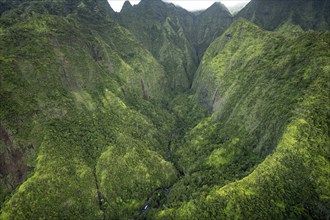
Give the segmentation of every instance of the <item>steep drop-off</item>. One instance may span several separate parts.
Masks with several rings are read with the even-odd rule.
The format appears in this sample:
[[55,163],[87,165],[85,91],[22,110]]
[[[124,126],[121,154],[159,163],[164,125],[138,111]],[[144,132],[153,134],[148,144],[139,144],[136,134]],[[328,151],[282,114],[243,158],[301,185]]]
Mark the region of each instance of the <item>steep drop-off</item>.
[[[1,203],[6,199],[2,206],[1,219],[73,218],[112,218],[137,216],[150,192],[158,188],[168,186],[176,179],[176,171],[172,165],[164,160],[168,138],[175,121],[170,114],[156,106],[150,104],[149,99],[159,103],[165,99],[163,81],[165,76],[163,68],[153,57],[129,32],[112,21],[97,5],[100,1],[95,3],[78,1],[67,14],[55,7],[48,7],[47,2],[27,2],[3,13],[1,17],[0,42],[1,82],[1,146],[0,156],[1,160]],[[59,4],[59,8],[67,6]]]
[[125,27],[133,33],[164,67],[166,73],[168,77],[168,85],[176,94],[188,90],[191,86],[195,73],[203,54],[210,43],[222,34],[231,23],[233,18],[225,6],[220,3],[215,3],[206,10],[196,15],[172,4],[166,3],[160,0],[143,0],[137,5],[133,6],[126,0],[120,13],[116,14],[115,18],[121,25]]
[[198,63],[197,56],[189,41],[189,37],[187,34],[193,28],[193,14],[181,8],[177,8],[172,4],[165,3],[160,0],[144,0],[134,7],[127,2],[125,3],[121,12],[115,16],[116,20],[124,27],[131,31],[154,56],[165,69],[167,76],[167,85],[173,92],[181,92],[190,88],[193,78],[193,73],[196,71]]
[[233,23],[220,38],[213,42],[206,52],[194,80],[195,99],[199,100],[208,110],[210,115],[179,139],[172,143],[175,164],[186,174],[172,188],[164,204],[168,209],[154,210],[152,218],[171,219],[273,219],[326,218],[329,214],[329,193],[330,185],[326,180],[329,173],[329,139],[328,132],[329,114],[329,54],[330,37],[329,32],[302,32],[298,33],[268,32],[245,20],[239,19]]
[[[311,27],[285,16],[276,24],[270,24],[267,15],[258,14],[259,7],[272,8],[272,15],[294,15],[290,1],[269,1],[253,0],[242,13],[251,10],[251,5],[257,4],[255,24],[238,16],[235,20],[221,4],[215,4],[202,13],[194,14],[159,0],[143,0],[136,7],[126,3],[121,13],[114,13],[105,0],[53,1],[17,1],[1,0],[0,23],[0,200],[0,219],[310,219],[326,219],[330,214],[329,111],[330,31],[319,32],[318,25]],[[323,7],[311,7],[302,0],[300,12],[310,11],[310,15],[328,16]],[[319,19],[304,13],[299,15],[314,24],[319,24]],[[303,31],[310,28],[316,31]]]
[[216,2],[207,9],[196,16],[195,15],[193,30],[190,34],[193,38],[193,42],[195,50],[196,50],[198,55],[198,59],[201,60],[205,51],[210,44],[217,38],[222,35],[232,22],[233,18],[227,8],[219,2]]
[[307,30],[311,29],[316,30],[330,30],[330,2],[327,0],[288,0],[290,1],[282,0],[252,0],[248,5],[239,12],[236,17],[242,17],[247,19],[268,30],[274,30],[278,27],[282,25],[289,20],[293,24],[301,26],[302,29]]

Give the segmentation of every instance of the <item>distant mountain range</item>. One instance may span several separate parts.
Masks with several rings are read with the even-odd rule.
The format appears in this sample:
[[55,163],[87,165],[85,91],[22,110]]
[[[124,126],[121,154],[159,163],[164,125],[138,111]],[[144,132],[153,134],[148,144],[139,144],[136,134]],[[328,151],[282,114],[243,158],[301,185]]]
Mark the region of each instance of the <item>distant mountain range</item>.
[[235,4],[237,5],[229,6],[227,7],[229,11],[230,11],[232,15],[235,15],[246,6],[247,3],[242,2],[240,3]]

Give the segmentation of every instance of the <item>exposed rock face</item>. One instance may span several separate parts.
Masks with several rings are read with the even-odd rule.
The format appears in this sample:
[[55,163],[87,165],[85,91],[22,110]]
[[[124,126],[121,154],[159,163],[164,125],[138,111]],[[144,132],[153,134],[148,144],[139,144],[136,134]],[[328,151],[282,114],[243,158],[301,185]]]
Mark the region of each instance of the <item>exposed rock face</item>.
[[0,199],[3,200],[3,197],[7,190],[9,191],[14,190],[17,186],[23,182],[26,176],[27,170],[27,165],[24,156],[24,150],[19,148],[14,145],[13,141],[5,127],[0,123],[0,185],[2,189],[0,195]]
[[24,178],[27,170],[27,167],[23,157],[23,152],[21,152],[21,150],[14,146],[13,142],[7,131],[3,126],[1,123],[0,128],[0,139],[4,144],[4,146],[8,146],[6,148],[1,150],[0,159],[0,173],[2,177],[6,177],[11,176],[12,180],[11,184],[15,186],[16,185],[21,182]]

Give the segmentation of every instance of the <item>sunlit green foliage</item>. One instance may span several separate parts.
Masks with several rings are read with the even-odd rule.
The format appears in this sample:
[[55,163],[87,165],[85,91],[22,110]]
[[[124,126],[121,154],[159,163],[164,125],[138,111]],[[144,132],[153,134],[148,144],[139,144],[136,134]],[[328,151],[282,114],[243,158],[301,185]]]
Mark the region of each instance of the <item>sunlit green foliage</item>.
[[155,0],[151,1],[141,1],[141,3],[133,7],[126,1],[121,12],[115,16],[119,23],[128,29],[133,33],[164,67],[166,74],[167,88],[170,88],[170,92],[176,93],[185,91],[191,87],[194,75],[200,60],[210,43],[224,32],[233,19],[229,11],[224,6],[219,3],[215,3],[208,9],[197,15],[194,14],[172,4],[166,3],[160,0]]
[[[46,218],[51,219],[81,218],[96,219],[106,216],[137,216],[149,194],[155,189],[169,186],[176,178],[176,171],[173,166],[164,160],[169,135],[173,129],[175,117],[160,108],[162,98],[166,100],[163,91],[164,70],[130,33],[107,18],[102,18],[97,14],[92,17],[99,22],[90,22],[87,14],[77,15],[82,8],[88,11],[90,7],[86,1],[84,8],[81,5],[65,18],[60,12],[40,11],[38,7],[48,7],[46,3],[28,3],[2,15],[1,22],[0,60],[1,64],[1,123],[13,142],[13,146],[7,146],[1,141],[1,153],[11,160],[11,152],[15,149],[25,153],[29,172],[25,175],[26,181],[10,195],[16,180],[10,180],[10,174],[1,178],[1,204],[6,197],[8,199],[2,206],[1,218],[28,219]],[[134,164],[134,169],[127,173],[123,173],[127,162]],[[127,186],[121,185],[133,175],[137,178]],[[116,158],[106,158],[108,152],[117,152]],[[140,178],[140,173],[150,179]],[[114,213],[114,207],[122,207]],[[122,201],[126,202],[127,207],[122,205]],[[155,106],[149,100],[159,104]],[[108,178],[114,181],[104,182]],[[60,7],[68,7],[60,3]],[[112,195],[117,199],[112,201]]]
[[177,93],[187,90],[190,86],[198,64],[197,57],[190,41],[189,34],[193,27],[193,15],[183,9],[175,7],[174,5],[165,3],[160,0],[154,0],[152,1],[143,1],[138,5],[134,7],[124,7],[123,11],[115,17],[118,22],[132,32],[164,67],[166,74],[165,82],[169,92]]
[[[330,216],[329,151],[329,114],[330,32],[305,31],[289,18],[271,33],[243,19],[237,20],[207,49],[195,76],[198,60],[193,48],[204,52],[205,46],[229,24],[223,24],[215,35],[202,37],[197,48],[191,35],[193,15],[172,5],[167,5],[159,1],[144,0],[139,7],[146,11],[133,14],[136,18],[147,12],[153,19],[147,16],[144,23],[134,18],[129,28],[133,34],[113,21],[114,15],[105,0],[49,1],[18,1],[16,6],[6,0],[0,3],[0,160],[0,219],[310,219],[324,219]],[[126,4],[127,13],[133,8]],[[180,93],[192,86],[191,90]]]
[[218,39],[207,50],[194,82],[196,97],[209,111],[210,115],[185,134],[184,138],[175,142],[173,147],[177,167],[186,174],[172,188],[165,203],[166,209],[153,212],[153,217],[163,219],[276,219],[325,218],[329,213],[329,183],[324,181],[329,174],[329,148],[328,124],[329,98],[329,41],[330,37],[329,32],[282,32],[267,32],[244,20],[238,20]]

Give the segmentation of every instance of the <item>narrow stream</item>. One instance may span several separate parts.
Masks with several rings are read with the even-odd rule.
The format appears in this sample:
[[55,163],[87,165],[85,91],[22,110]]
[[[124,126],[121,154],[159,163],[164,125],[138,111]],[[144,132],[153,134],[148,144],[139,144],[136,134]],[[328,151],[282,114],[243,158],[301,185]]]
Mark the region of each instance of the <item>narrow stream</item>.
[[171,156],[171,146],[172,140],[169,140],[168,145],[166,156],[166,161],[170,161],[169,160]]
[[[99,185],[96,173],[96,170],[94,169],[93,173],[96,187],[98,199],[99,209],[104,212],[102,205],[103,207],[103,201],[104,197],[99,188]],[[105,219],[105,212],[103,215],[103,219]]]
[[[156,207],[160,205],[159,204],[155,206],[155,204],[151,204],[152,202],[157,203],[157,199],[158,200],[160,195],[165,196],[169,193],[170,189],[172,186],[171,186],[167,188],[159,188],[152,192],[148,197],[145,203],[141,209],[140,215],[136,218],[139,219],[145,219],[145,215],[149,208],[158,208]],[[172,137],[168,142],[167,150],[165,160],[170,162],[171,154]],[[173,164],[179,175],[179,178],[181,178],[185,175],[183,171],[181,171]]]

